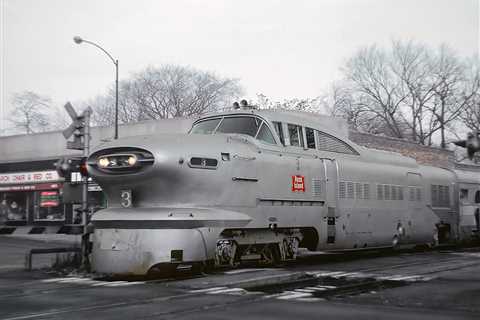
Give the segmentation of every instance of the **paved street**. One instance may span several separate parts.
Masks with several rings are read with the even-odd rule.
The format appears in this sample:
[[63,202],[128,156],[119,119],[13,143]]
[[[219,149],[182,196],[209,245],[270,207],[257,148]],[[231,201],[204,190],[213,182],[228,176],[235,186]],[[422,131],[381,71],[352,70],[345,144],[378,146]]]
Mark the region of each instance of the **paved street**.
[[[7,237],[1,237],[0,254],[8,259],[2,259],[0,271],[0,319],[113,319],[124,318],[235,319],[309,319],[315,317],[342,319],[479,319],[480,312],[480,249],[446,250],[375,255],[371,254],[359,254],[347,257],[338,255],[304,259],[297,263],[277,268],[263,268],[247,267],[231,270],[219,270],[209,275],[184,278],[142,281],[108,281],[80,276],[56,277],[38,269],[32,272],[25,272],[22,268],[20,252],[32,247],[45,247],[66,244],[60,240],[46,242]],[[36,265],[41,266],[49,260],[39,260]]]

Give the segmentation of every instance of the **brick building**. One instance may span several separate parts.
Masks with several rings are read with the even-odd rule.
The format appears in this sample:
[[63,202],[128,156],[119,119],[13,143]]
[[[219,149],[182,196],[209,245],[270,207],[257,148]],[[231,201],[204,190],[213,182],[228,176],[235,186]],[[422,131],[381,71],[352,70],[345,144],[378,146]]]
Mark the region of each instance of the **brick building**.
[[359,131],[349,131],[349,139],[358,144],[359,145],[369,148],[395,152],[415,159],[418,163],[423,164],[447,168],[455,168],[455,161],[454,152],[450,150],[447,150],[436,147],[425,146],[409,140],[389,137],[358,132]]

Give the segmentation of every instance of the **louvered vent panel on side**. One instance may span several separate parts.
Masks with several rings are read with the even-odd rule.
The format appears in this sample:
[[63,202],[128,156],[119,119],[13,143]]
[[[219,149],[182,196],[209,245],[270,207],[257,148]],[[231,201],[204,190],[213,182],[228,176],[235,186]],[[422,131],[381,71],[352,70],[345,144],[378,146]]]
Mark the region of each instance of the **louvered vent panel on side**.
[[346,198],[346,183],[344,181],[340,181],[342,182],[339,182],[339,197],[342,198]]
[[364,186],[364,199],[368,200],[369,198],[370,200],[370,186],[371,185],[367,184],[362,185]]
[[382,200],[384,199],[383,194],[383,185],[381,184],[377,184],[377,200]]
[[384,199],[386,200],[390,200],[390,185],[384,185]]
[[397,195],[397,186],[391,186],[391,200],[398,200]]
[[361,183],[357,182],[355,184],[355,189],[356,199],[363,199],[363,185]]
[[347,198],[352,199],[354,199],[354,183],[352,182],[347,182]]
[[323,196],[323,192],[322,188],[323,182],[322,180],[317,178],[313,178],[312,181],[312,195],[315,197],[319,197]]

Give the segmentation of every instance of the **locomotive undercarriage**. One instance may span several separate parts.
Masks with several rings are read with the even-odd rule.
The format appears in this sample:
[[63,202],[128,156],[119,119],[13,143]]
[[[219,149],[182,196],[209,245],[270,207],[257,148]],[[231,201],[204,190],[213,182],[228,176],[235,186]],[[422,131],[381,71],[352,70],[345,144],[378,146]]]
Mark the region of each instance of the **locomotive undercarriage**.
[[296,259],[300,241],[304,237],[298,228],[292,229],[284,229],[280,230],[260,229],[227,230],[222,233],[221,238],[217,240],[215,255],[215,262],[217,266],[229,266],[234,267],[243,262],[248,261],[254,261],[264,265],[275,265],[277,263]]

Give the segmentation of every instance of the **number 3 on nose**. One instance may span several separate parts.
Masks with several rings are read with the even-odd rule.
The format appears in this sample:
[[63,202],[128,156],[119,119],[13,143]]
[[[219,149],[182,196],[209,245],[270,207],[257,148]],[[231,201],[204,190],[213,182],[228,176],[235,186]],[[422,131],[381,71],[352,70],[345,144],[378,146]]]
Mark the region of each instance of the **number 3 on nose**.
[[120,202],[122,207],[127,208],[133,207],[132,206],[132,194],[131,190],[121,190],[121,195],[120,193],[121,200]]

